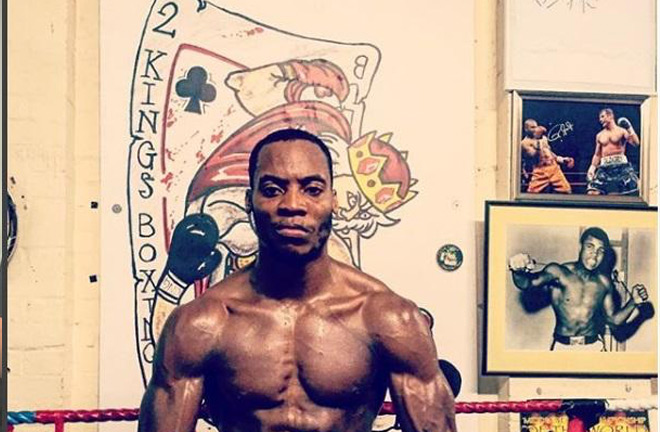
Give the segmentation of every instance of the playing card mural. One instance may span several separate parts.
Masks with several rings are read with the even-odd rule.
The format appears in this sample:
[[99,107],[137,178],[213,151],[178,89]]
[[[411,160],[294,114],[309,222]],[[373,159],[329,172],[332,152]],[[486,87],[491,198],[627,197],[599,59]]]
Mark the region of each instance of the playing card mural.
[[167,316],[176,305],[189,301],[226,276],[250,264],[256,258],[257,242],[243,204],[248,182],[248,158],[253,145],[268,134],[283,128],[300,128],[319,135],[330,148],[339,204],[329,242],[329,253],[338,260],[360,267],[360,243],[376,234],[379,228],[397,224],[395,211],[415,197],[414,181],[403,151],[386,125],[362,125],[371,86],[377,74],[381,54],[375,46],[362,43],[343,43],[300,36],[269,26],[202,0],[155,0],[148,13],[135,61],[130,108],[131,135],[128,188],[130,233],[134,275],[136,340],[143,380],[150,376],[155,341]]

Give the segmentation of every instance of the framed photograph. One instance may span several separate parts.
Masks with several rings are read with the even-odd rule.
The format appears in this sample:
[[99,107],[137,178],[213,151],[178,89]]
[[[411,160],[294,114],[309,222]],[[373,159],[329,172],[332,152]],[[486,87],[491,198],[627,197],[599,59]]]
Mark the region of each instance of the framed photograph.
[[562,201],[604,203],[630,203],[645,204],[648,200],[649,102],[645,98],[635,97],[564,94],[513,93],[512,152],[512,186],[513,198],[519,200]]
[[590,206],[572,203],[486,202],[485,289],[486,308],[483,373],[489,375],[566,376],[616,376],[645,377],[657,375],[658,323],[655,311],[657,299],[657,208],[634,206]]
[[[505,0],[497,3],[503,6],[503,75],[505,88],[511,90],[561,90],[574,92],[590,92],[628,94],[656,94],[656,22],[657,2],[653,0],[562,0]],[[622,21],[631,25],[621,25]]]

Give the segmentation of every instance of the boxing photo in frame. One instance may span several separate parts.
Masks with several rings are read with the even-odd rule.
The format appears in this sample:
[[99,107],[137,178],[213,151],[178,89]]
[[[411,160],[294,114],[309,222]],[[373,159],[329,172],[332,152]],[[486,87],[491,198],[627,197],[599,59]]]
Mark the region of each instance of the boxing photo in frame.
[[568,203],[492,202],[486,202],[485,265],[485,345],[483,351],[483,373],[489,375],[552,376],[615,376],[644,377],[657,375],[658,323],[655,310],[657,306],[657,208],[619,205],[598,206]]
[[511,152],[513,158],[511,175],[513,198],[518,200],[567,201],[603,203],[648,203],[648,132],[649,102],[642,97],[514,92]]

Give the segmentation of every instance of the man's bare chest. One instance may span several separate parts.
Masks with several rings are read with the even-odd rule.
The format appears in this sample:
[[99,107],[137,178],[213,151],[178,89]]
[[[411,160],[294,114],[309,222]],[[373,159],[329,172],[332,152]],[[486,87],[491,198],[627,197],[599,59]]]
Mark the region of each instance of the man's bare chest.
[[218,354],[209,364],[208,373],[217,386],[221,387],[225,395],[240,399],[276,402],[296,398],[306,398],[329,403],[361,397],[372,388],[377,370],[377,359],[371,341],[357,314],[337,316],[309,308],[301,309],[284,307],[276,309],[255,309],[235,310],[230,318],[219,343]]
[[564,278],[562,282],[553,292],[553,296],[555,303],[569,309],[576,308],[581,308],[585,307],[591,309],[597,306],[601,303],[606,292],[605,288],[602,284],[595,280],[585,279],[575,274],[573,274]]
[[611,132],[607,131],[609,132],[601,133],[598,137],[598,143],[602,146],[603,150],[611,150],[618,149],[623,147],[623,132]]

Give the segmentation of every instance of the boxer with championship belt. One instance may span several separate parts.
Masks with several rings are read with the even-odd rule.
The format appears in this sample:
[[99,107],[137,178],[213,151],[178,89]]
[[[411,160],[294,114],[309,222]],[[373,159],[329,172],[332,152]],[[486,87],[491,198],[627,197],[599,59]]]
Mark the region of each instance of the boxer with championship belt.
[[514,285],[528,295],[537,296],[547,296],[555,314],[556,321],[550,350],[558,350],[605,351],[604,335],[606,325],[614,329],[625,325],[634,312],[644,320],[651,318],[653,307],[648,301],[647,289],[642,285],[636,285],[630,293],[631,298],[620,308],[615,300],[614,284],[611,276],[615,258],[607,233],[598,227],[592,227],[585,230],[580,238],[581,247],[577,261],[560,264],[556,263],[545,264],[540,271],[534,271],[538,263],[527,254],[522,253],[511,256],[509,263]]
[[616,123],[613,109],[605,108],[599,112],[599,121],[603,129],[596,135],[596,146],[592,161],[587,173],[587,193],[591,195],[639,195],[639,177],[625,155],[626,145],[640,146],[640,140],[631,123],[627,118],[621,117]]

